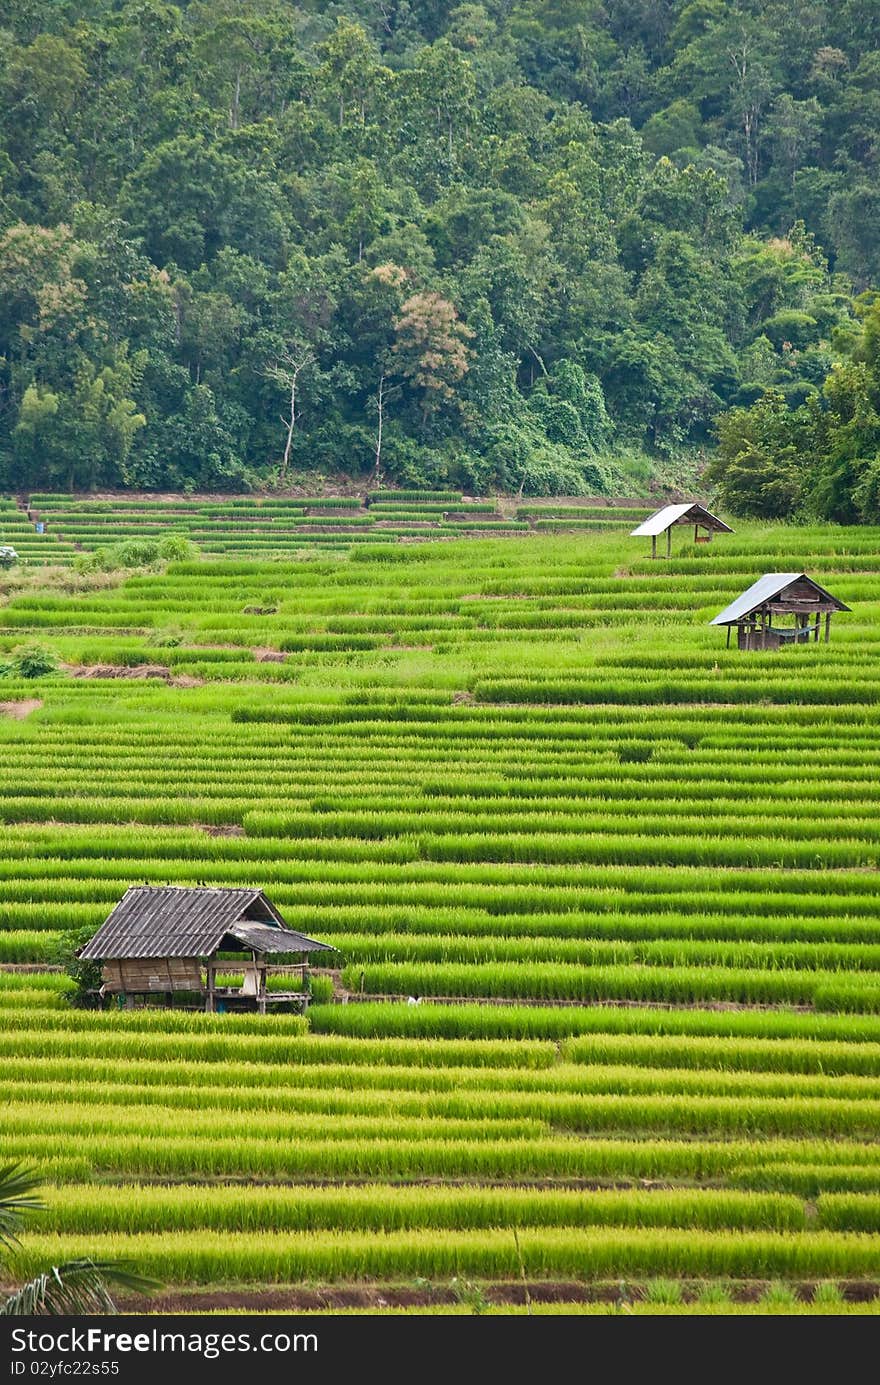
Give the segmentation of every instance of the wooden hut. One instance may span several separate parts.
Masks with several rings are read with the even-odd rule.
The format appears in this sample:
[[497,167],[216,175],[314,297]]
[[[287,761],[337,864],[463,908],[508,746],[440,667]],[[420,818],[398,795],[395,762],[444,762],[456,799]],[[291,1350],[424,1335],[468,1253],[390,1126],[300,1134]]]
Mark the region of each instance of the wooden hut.
[[[120,996],[131,1006],[137,997],[164,995],[169,1001],[175,992],[190,992],[204,998],[204,1009],[255,1009],[264,1014],[268,1003],[284,1002],[306,1007],[310,955],[335,951],[332,947],[287,928],[279,912],[259,889],[162,886],[131,887],[92,939],[79,951],[79,957],[102,962],[102,994]],[[268,976],[280,973],[299,980],[302,990],[268,991]],[[241,987],[217,986],[217,970],[238,971],[245,971]],[[282,965],[269,964],[273,955],[299,959]],[[219,953],[236,954],[236,958],[218,962]]]
[[[831,616],[835,612],[851,609],[804,573],[770,573],[759,578],[746,591],[709,623],[727,627],[728,648],[732,627],[737,627],[737,641],[739,650],[778,650],[789,645],[819,641],[823,615],[825,642],[829,640]],[[793,617],[793,624],[785,626],[778,622],[783,617]]]
[[652,514],[631,532],[631,536],[650,536],[652,540],[652,558],[657,559],[657,537],[665,533],[667,538],[666,557],[671,555],[672,529],[679,525],[694,525],[693,542],[710,542],[715,532],[733,532],[732,528],[696,501],[664,506]]

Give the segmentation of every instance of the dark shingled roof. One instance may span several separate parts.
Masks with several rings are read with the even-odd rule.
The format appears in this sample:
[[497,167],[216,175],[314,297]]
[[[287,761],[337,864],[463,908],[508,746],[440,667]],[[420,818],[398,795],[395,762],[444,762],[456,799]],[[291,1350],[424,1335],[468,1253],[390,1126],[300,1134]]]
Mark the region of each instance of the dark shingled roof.
[[334,949],[286,927],[278,912],[261,890],[217,887],[139,886],[130,888],[97,933],[79,953],[82,958],[103,960],[145,958],[209,957],[219,950],[225,937],[262,952],[295,953]]

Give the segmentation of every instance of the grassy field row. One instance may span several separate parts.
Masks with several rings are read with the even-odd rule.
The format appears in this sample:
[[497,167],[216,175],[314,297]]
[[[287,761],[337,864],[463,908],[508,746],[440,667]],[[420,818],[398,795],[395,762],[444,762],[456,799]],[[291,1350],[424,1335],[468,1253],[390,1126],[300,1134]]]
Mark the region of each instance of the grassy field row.
[[[72,1010],[59,972],[0,974],[0,1053],[5,1155],[38,1165],[49,1182],[47,1208],[17,1257],[18,1274],[59,1255],[122,1255],[174,1287],[479,1281],[651,1281],[634,1311],[813,1311],[779,1285],[757,1304],[732,1303],[715,1281],[744,1281],[762,1295],[769,1280],[874,1282],[880,1273],[880,898],[876,889],[880,747],[880,530],[747,524],[701,548],[676,539],[672,560],[652,563],[624,505],[527,506],[510,522],[447,492],[321,506],[308,497],[281,502],[32,497],[50,527],[38,553],[74,554],[54,534],[89,547],[139,533],[189,532],[203,549],[193,560],[90,584],[47,573],[0,596],[0,654],[36,640],[61,662],[46,679],[3,678],[0,702],[25,702],[28,716],[0,718],[0,963],[45,965],[71,930],[96,928],[130,883],[247,884],[265,888],[292,926],[336,944],[335,982],[354,995],[350,1003],[314,1003],[303,1018],[145,1009]],[[762,571],[807,570],[854,609],[836,619],[831,641],[774,654],[739,655],[707,621]],[[683,1283],[713,1280],[704,1303],[683,1301]],[[499,537],[455,538],[456,525],[494,526]],[[424,997],[418,1006],[357,999],[358,994]]]

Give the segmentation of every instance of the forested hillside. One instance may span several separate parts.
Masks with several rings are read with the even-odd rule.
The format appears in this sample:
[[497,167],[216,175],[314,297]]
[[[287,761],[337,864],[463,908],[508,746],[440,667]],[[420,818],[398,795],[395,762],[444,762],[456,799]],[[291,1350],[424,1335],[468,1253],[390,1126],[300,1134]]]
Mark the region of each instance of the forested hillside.
[[266,0],[0,0],[0,488],[113,486],[240,489],[310,471],[537,493],[620,489],[630,469],[722,443],[713,470],[729,505],[782,515],[806,508],[834,518],[880,518],[880,320],[870,287],[880,281],[880,11],[875,0],[613,0],[497,0],[455,6],[440,0],[348,0],[337,5]]

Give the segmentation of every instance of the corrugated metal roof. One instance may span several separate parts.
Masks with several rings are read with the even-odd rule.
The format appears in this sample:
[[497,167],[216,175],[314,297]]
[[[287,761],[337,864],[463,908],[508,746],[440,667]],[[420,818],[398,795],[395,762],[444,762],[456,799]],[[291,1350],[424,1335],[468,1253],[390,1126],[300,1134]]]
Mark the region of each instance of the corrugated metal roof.
[[789,586],[796,581],[805,580],[814,588],[820,597],[833,604],[834,609],[844,611],[850,609],[812,579],[803,573],[768,573],[756,580],[751,586],[709,623],[713,625],[728,625],[746,617],[777,597]]
[[[234,937],[247,946],[266,953],[308,952],[319,950],[334,950],[331,946],[284,927],[273,927],[255,923],[235,923],[228,931]],[[295,939],[295,945],[290,941]]]
[[213,887],[137,886],[129,889],[103,925],[79,954],[82,958],[106,960],[163,957],[200,957],[214,955],[225,935],[242,930],[256,930],[262,942],[273,941],[283,933],[283,946],[273,945],[272,951],[299,952],[324,946],[285,927],[279,913],[259,889]]
[[734,532],[729,526],[697,502],[686,502],[681,504],[668,505],[656,511],[631,532],[631,536],[655,536],[665,532],[673,525],[687,520],[707,525],[716,530],[726,532]]

